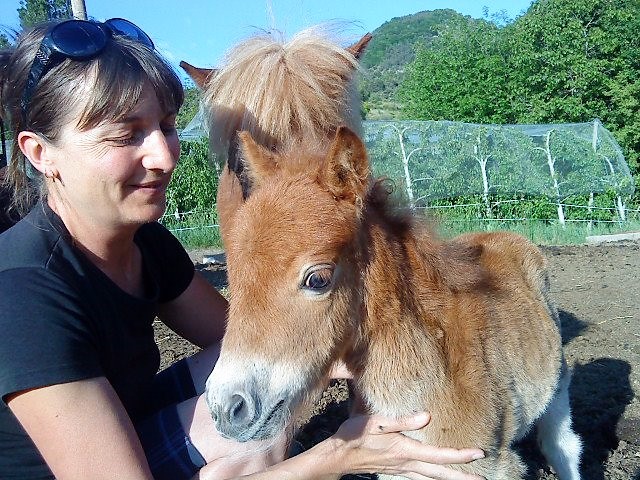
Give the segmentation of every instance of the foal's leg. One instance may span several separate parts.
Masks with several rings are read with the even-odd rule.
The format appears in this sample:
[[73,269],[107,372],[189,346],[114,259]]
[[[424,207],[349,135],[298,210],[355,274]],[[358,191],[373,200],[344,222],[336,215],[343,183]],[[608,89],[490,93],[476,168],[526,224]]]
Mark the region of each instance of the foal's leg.
[[550,466],[554,469],[560,480],[580,480],[579,466],[582,444],[577,434],[573,431],[572,424],[568,390],[571,376],[565,362],[563,361],[562,371],[557,391],[554,397],[542,417],[537,421],[538,443],[542,452]]

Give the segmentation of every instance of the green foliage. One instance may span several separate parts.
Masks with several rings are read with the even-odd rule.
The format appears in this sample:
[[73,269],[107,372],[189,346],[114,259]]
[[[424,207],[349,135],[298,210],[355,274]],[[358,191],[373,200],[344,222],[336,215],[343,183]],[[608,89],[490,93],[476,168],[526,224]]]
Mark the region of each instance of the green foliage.
[[198,111],[200,103],[200,92],[198,88],[191,86],[189,87],[185,87],[184,92],[184,102],[177,116],[176,123],[178,130],[182,129],[191,121]]
[[62,19],[69,19],[73,17],[70,0],[20,0],[20,5],[17,10],[18,12],[22,29],[33,26],[37,24],[51,20]]
[[0,49],[5,48],[10,46],[9,38],[5,34],[0,32]]
[[414,59],[417,45],[428,45],[436,34],[441,25],[455,18],[462,17],[456,12],[449,9],[420,12],[412,15],[392,19],[373,31],[373,37],[366,49],[361,61],[363,67],[361,80],[359,88],[363,101],[363,108],[367,119],[382,119],[401,118],[401,107],[395,100],[396,91],[404,77],[404,67]]
[[440,27],[438,37],[420,47],[415,59],[406,68],[405,75],[398,88],[398,99],[403,113],[411,119],[443,119],[479,123],[555,123],[588,122],[598,117],[618,140],[640,188],[640,50],[640,7],[637,0],[536,0],[525,14],[514,21],[455,19]]
[[202,212],[209,212],[213,210],[216,200],[218,174],[209,160],[207,138],[196,142],[182,142],[180,160],[175,170],[167,192],[167,210],[169,214],[197,211]]
[[437,38],[428,46],[423,46],[418,50],[415,61],[407,67],[405,78],[398,91],[398,96],[407,119],[453,120],[477,123],[513,123],[514,118],[509,88],[509,79],[512,73],[509,44],[497,33],[501,30],[491,21],[460,18],[442,27]]

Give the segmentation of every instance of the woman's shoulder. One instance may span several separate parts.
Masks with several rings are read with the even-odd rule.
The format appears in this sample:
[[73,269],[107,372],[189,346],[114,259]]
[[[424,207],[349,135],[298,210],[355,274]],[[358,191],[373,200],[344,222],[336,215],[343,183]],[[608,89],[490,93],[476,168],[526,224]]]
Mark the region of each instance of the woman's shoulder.
[[17,223],[0,235],[0,250],[2,254],[0,258],[0,272],[20,268],[47,268],[51,263],[52,258],[57,253],[64,242],[60,233],[46,218],[36,205],[33,210]]

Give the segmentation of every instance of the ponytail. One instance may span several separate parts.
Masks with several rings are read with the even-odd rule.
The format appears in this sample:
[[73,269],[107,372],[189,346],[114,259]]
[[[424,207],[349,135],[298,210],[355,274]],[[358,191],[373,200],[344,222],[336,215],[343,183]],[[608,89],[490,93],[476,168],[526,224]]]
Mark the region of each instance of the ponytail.
[[[13,77],[15,64],[15,47],[8,47],[0,51],[0,117],[2,141],[2,156],[0,165],[3,174],[0,179],[0,188],[3,192],[0,216],[6,216],[15,220],[25,215],[39,196],[39,191],[34,187],[27,174],[29,170],[28,161],[19,148],[17,134],[20,127],[15,122],[20,102],[17,85],[22,84]],[[12,137],[10,148],[6,148],[7,136]]]

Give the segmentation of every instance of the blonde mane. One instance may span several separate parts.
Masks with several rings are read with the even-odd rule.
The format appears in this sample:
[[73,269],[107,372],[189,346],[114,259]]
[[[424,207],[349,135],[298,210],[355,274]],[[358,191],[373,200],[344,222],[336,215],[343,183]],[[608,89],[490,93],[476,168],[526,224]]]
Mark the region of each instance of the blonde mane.
[[269,148],[277,148],[304,136],[306,145],[313,142],[320,146],[329,142],[339,125],[347,125],[357,132],[361,132],[360,103],[354,77],[359,65],[353,54],[333,40],[319,26],[302,30],[286,42],[269,33],[254,36],[233,47],[226,55],[224,64],[209,77],[203,96],[209,114],[208,123],[212,152],[226,156],[230,141],[237,130],[249,130],[257,142]]

